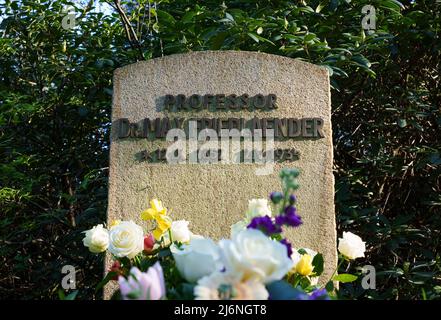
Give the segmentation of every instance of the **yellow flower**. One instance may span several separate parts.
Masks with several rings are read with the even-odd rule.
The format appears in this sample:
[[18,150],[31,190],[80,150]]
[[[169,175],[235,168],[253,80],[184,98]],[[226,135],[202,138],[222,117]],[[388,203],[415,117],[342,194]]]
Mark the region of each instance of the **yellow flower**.
[[109,230],[118,225],[121,223],[121,220],[117,219],[115,220],[114,220],[110,223],[109,228]]
[[156,199],[154,199],[150,201],[150,206],[152,207],[146,210],[141,213],[141,218],[144,220],[156,220],[158,216],[163,216],[167,214],[167,209],[163,207],[162,202]]
[[149,202],[151,207],[141,213],[141,219],[146,220],[155,220],[157,224],[156,228],[153,232],[153,235],[156,240],[159,240],[165,231],[166,232],[171,226],[172,221],[167,215],[167,208],[163,207],[162,202],[156,199],[154,199]]
[[313,269],[312,260],[312,256],[308,254],[303,254],[299,262],[297,263],[296,268],[296,272],[304,276],[308,276],[312,274]]
[[157,224],[156,228],[153,232],[153,235],[156,240],[159,240],[163,234],[165,232],[170,229],[172,222],[170,218],[166,216],[161,216],[156,219]]

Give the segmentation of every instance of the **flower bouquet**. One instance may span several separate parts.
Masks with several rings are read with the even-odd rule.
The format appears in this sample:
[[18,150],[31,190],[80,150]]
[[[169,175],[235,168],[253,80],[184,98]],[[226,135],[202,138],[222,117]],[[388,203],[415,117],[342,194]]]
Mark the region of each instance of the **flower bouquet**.
[[[270,194],[270,201],[263,199],[250,200],[244,219],[231,226],[231,238],[216,242],[209,238],[194,234],[190,231],[188,220],[173,221],[161,201],[155,199],[150,201],[150,207],[141,213],[141,219],[154,221],[155,228],[146,234],[142,227],[131,221],[114,221],[106,228],[100,224],[85,232],[83,243],[93,253],[110,252],[114,260],[113,264],[103,281],[98,286],[98,290],[110,281],[117,281],[119,286],[112,298],[119,299],[151,300],[166,299],[229,300],[264,300],[268,299],[303,300],[332,299],[336,297],[336,290],[333,284],[337,281],[350,282],[358,278],[354,275],[333,275],[329,281],[320,281],[323,285],[319,285],[319,278],[324,270],[324,260],[321,254],[307,248],[293,248],[288,240],[283,237],[283,228],[298,228],[303,222],[296,209],[297,200],[293,192],[299,188],[297,177],[300,172],[296,169],[283,169],[280,175],[282,182],[282,192],[274,192]],[[345,233],[339,244],[341,262],[364,256],[365,244],[359,237],[351,233]]]

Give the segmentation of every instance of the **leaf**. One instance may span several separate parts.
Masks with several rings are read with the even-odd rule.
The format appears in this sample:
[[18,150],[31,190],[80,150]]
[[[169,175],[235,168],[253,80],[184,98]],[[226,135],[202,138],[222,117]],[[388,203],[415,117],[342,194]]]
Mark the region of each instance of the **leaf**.
[[64,291],[61,289],[59,289],[58,292],[58,296],[60,300],[65,300],[65,296],[66,298]]
[[358,277],[354,275],[350,274],[346,274],[345,273],[341,274],[334,276],[333,280],[336,281],[338,281],[344,283],[349,283],[354,281],[358,279]]
[[226,15],[226,19],[227,19],[232,22],[235,22],[234,18],[230,13],[226,12],[225,15]]
[[398,121],[398,125],[401,129],[402,128],[406,127],[407,123],[406,119],[399,119]]
[[316,13],[320,13],[321,11],[325,6],[325,5],[324,3],[320,3],[316,8],[315,11]]
[[104,287],[108,282],[112,280],[112,278],[116,277],[118,275],[117,272],[115,272],[111,271],[113,272],[108,272],[104,279],[98,284],[95,290],[95,294],[96,293]]
[[269,298],[269,299],[274,300],[296,300],[301,296],[305,294],[301,291],[295,288],[287,282],[282,280],[281,280],[270,283],[270,284],[266,286],[270,297]]
[[58,290],[58,295],[60,300],[75,300],[76,297],[79,291],[77,290],[76,290],[72,292],[66,296],[64,291],[61,289]]
[[325,287],[325,288],[327,291],[328,292],[333,292],[334,290],[334,285],[333,281],[328,281],[328,282]]
[[313,259],[312,264],[314,268],[313,271],[316,275],[316,276],[320,276],[323,272],[324,268],[324,259],[322,254],[316,254]]
[[276,45],[273,42],[256,34],[252,33],[248,33],[248,34],[255,42],[259,43],[261,41],[269,43],[273,45]]
[[160,250],[158,254],[158,258],[159,257],[161,258],[166,257],[171,255],[171,252],[169,248],[165,248],[165,249]]
[[310,34],[305,35],[304,40],[306,42],[308,42],[314,40],[316,37],[316,35],[312,33],[308,33]]
[[257,35],[253,33],[248,33],[248,36],[252,38],[255,42],[259,43],[260,40],[259,39]]
[[160,23],[164,23],[168,25],[172,25],[176,24],[176,21],[174,17],[167,12],[162,10],[157,10],[157,14],[159,22]]
[[74,291],[70,293],[70,294],[66,296],[64,300],[75,300],[76,297],[79,291],[77,290]]
[[371,64],[368,59],[361,55],[355,55],[350,59],[360,66],[367,68],[370,68],[371,66]]
[[218,34],[213,38],[213,39],[211,43],[210,49],[213,50],[219,50],[222,46],[224,42],[227,35],[227,33],[226,32],[222,32]]
[[185,24],[188,23],[192,22],[193,18],[197,15],[197,12],[195,11],[189,11],[182,17],[181,22]]
[[330,77],[332,77],[332,76],[334,73],[333,68],[327,65],[322,65],[322,67],[326,68],[328,71]]
[[400,2],[396,0],[387,0],[382,2],[382,7],[385,7],[391,9],[391,10],[396,12],[400,12],[400,10],[404,9],[404,5]]

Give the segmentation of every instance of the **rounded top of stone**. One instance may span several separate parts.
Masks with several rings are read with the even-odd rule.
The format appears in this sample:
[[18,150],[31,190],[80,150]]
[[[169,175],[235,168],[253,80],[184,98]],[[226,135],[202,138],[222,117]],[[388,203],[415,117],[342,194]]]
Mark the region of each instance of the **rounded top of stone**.
[[204,59],[211,58],[215,60],[225,59],[241,59],[248,61],[251,59],[263,61],[274,62],[284,65],[291,65],[295,67],[309,70],[312,73],[317,73],[321,76],[329,76],[328,70],[324,67],[310,63],[304,61],[283,56],[265,53],[253,51],[217,50],[219,51],[208,50],[204,51],[195,51],[184,53],[173,54],[144,61],[140,61],[118,68],[114,70],[114,76],[118,76],[137,69],[141,66],[148,66],[158,64],[164,64],[171,63],[175,61],[186,60],[196,61],[199,59]]

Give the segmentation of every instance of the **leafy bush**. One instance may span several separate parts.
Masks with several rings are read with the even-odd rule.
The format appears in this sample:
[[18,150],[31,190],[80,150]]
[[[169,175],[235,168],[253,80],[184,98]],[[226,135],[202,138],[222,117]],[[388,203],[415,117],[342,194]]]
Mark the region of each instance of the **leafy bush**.
[[[30,0],[16,1],[6,0],[0,7],[1,24],[0,53],[0,247],[1,265],[0,296],[12,298],[56,298],[61,281],[62,265],[75,263],[80,298],[95,297],[92,286],[102,276],[102,262],[83,250],[80,233],[105,218],[107,198],[108,139],[113,69],[143,59],[196,50],[252,50],[297,58],[326,67],[331,72],[336,190],[336,210],[340,232],[351,228],[369,243],[367,260],[377,269],[377,291],[363,291],[359,285],[345,285],[343,289],[354,297],[397,299],[440,298],[441,259],[439,254],[441,234],[441,153],[440,4],[429,1],[378,0],[353,2],[346,0],[314,1],[213,1],[162,1],[149,7],[147,0],[124,2],[120,8],[126,12],[131,28],[125,28],[115,9],[103,12],[96,11],[93,0],[79,6],[66,0],[40,1]],[[361,30],[362,6],[371,3],[376,9],[376,31]],[[62,29],[63,7],[69,3],[76,7],[76,29]]]

